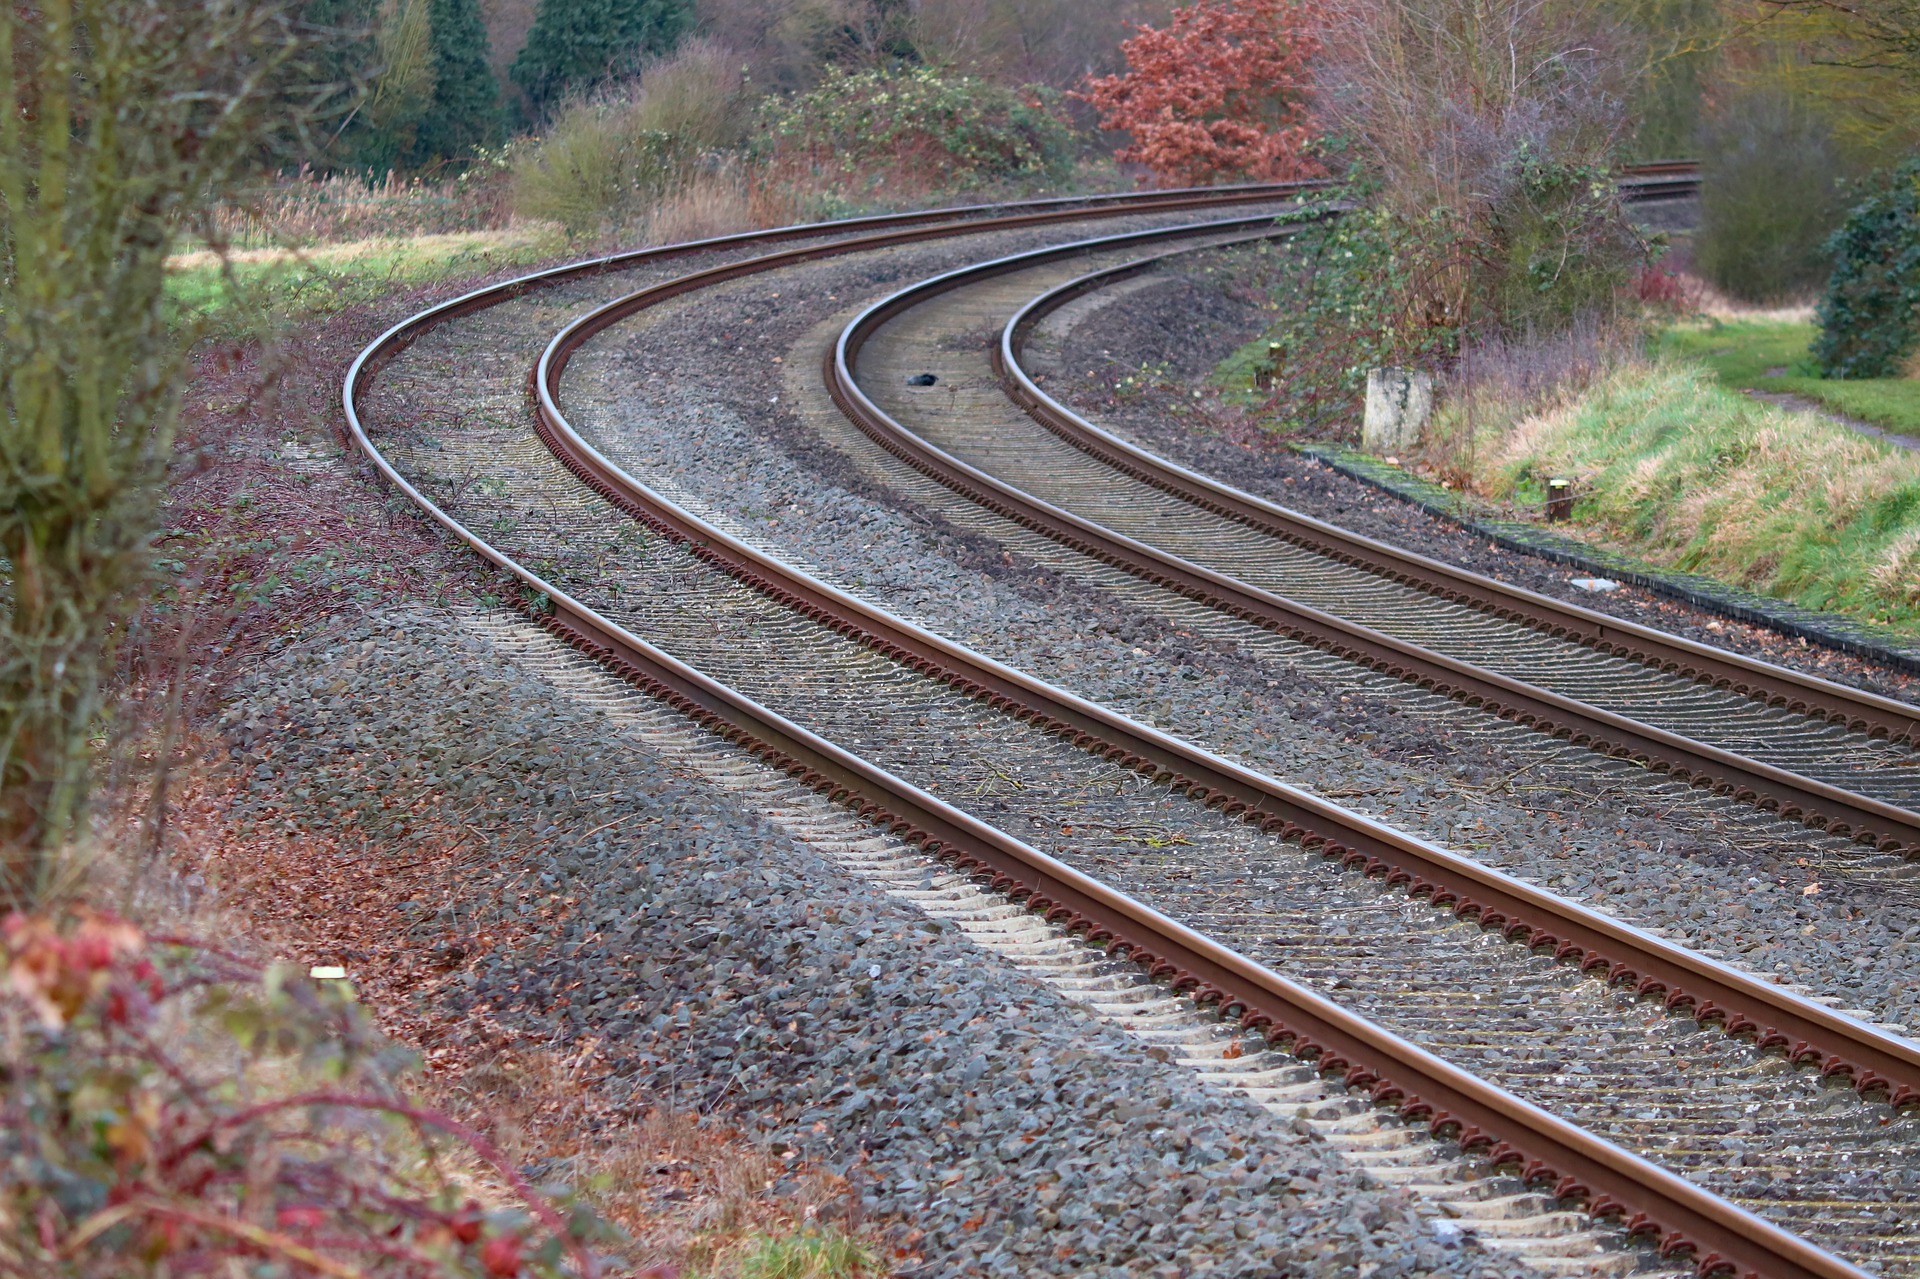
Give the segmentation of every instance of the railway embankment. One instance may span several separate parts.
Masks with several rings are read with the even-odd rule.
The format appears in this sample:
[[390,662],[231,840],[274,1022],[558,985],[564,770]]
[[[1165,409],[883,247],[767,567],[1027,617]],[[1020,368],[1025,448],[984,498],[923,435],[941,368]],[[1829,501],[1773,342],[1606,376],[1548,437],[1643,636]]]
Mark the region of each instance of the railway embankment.
[[[651,1109],[668,1105],[742,1134],[739,1152],[770,1173],[745,1208],[878,1235],[893,1263],[994,1276],[1209,1266],[1240,1274],[1279,1264],[1330,1273],[1508,1275],[1524,1269],[1432,1229],[1402,1193],[1377,1184],[1309,1133],[1203,1084],[1187,1066],[1143,1053],[1126,1033],[983,952],[961,933],[840,868],[801,787],[743,802],[642,730],[674,718],[504,613],[380,610],[264,660],[224,715],[240,787],[233,849],[261,849],[264,834],[300,832],[271,863],[226,866],[232,892],[258,892],[310,962],[341,964],[393,1026],[451,1072],[508,1046],[583,1061],[599,1106],[598,1140],[614,1144]],[[657,1168],[620,1195],[668,1219],[688,1186]],[[588,1140],[572,1159],[537,1158],[529,1172],[564,1180],[604,1170],[604,1148]]]

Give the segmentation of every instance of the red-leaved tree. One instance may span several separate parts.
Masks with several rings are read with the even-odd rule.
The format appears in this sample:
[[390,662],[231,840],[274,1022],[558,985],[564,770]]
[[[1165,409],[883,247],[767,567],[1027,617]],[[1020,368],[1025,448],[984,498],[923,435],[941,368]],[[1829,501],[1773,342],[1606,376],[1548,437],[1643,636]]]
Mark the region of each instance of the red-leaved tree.
[[1202,185],[1224,180],[1284,181],[1319,176],[1325,171],[1308,150],[1314,137],[1308,126],[1309,64],[1320,46],[1313,32],[1314,0],[1197,0],[1174,12],[1165,30],[1143,26],[1121,46],[1129,69],[1122,74],[1091,80],[1080,97],[1102,112],[1101,128],[1128,131],[1133,141],[1117,158],[1146,165],[1163,185]]

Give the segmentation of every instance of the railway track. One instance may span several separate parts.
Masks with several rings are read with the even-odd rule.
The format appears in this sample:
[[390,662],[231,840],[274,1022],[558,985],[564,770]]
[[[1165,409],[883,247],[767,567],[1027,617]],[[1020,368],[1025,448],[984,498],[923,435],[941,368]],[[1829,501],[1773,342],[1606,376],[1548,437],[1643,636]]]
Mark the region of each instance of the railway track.
[[[1034,293],[1033,280],[1084,253],[1084,246],[1061,246],[947,273],[878,301],[846,327],[827,373],[836,402],[884,448],[989,509],[1136,576],[1279,632],[1526,724],[1888,851],[1920,852],[1920,708],[1687,641],[1510,586],[1343,531],[1181,468],[1102,430],[1048,396],[1019,365],[1018,344],[1037,319],[1076,296],[1152,264],[1125,263]],[[947,338],[1011,313],[992,358],[954,350]],[[960,386],[958,394],[909,386],[907,369],[924,370]]]
[[[541,430],[588,487],[572,484],[551,458],[474,441],[388,439],[385,457],[359,416],[369,373],[446,321],[528,296],[541,282],[514,282],[401,324],[357,361],[344,393],[353,431],[380,468],[430,514],[544,600],[550,627],[679,709],[965,870],[977,871],[1045,915],[1068,923],[1249,1028],[1284,1039],[1360,1088],[1536,1177],[1699,1251],[1702,1263],[1762,1274],[1848,1273],[1848,1268],[1734,1206],[1415,1046],[1422,1038],[1498,1080],[1497,1058],[1564,1033],[1511,1012],[1581,1003],[1581,1030],[1629,1042],[1664,1036],[1651,1058],[1637,1050],[1583,1080],[1567,1061],[1553,1104],[1607,1129],[1606,1098],[1634,1097],[1648,1116],[1613,1128],[1670,1159],[1817,1238],[1842,1237],[1856,1256],[1904,1271],[1913,1247],[1903,1228],[1914,1186],[1856,1186],[1852,1159],[1910,1161],[1911,1122],[1801,1071],[1778,1069],[1736,1040],[1641,1010],[1627,988],[1732,1024],[1872,1093],[1909,1101],[1920,1060],[1912,1046],[1716,965],[975,657],[791,571],[662,500],[596,457],[544,398]],[[1078,868],[1009,832],[1072,828],[1112,833],[1178,826],[1192,834],[1178,861],[1213,881],[1199,897],[1166,858],[1136,858],[1123,839],[1091,840]],[[1756,1145],[1784,1152],[1758,1184],[1686,1145],[1692,1134],[1743,1124],[1726,1106],[1768,1108]],[[1352,975],[1352,996],[1404,1037],[1281,976],[1266,964],[1330,966]],[[1525,957],[1482,934],[1493,926],[1614,976],[1612,992],[1540,956]],[[448,484],[445,510],[403,475],[455,475],[465,460],[490,466],[492,487]],[[1434,899],[1417,907],[1335,867],[1347,861],[1419,886]],[[662,535],[638,555],[596,493]],[[1403,959],[1412,950],[1435,958],[1431,987],[1409,991]],[[1218,891],[1264,893],[1264,910],[1222,913]],[[1142,902],[1154,894],[1208,925],[1204,937]],[[1502,1079],[1519,1092],[1540,1084],[1537,1058]],[[1720,1084],[1739,1077],[1737,1098],[1711,1100],[1700,1070]],[[994,817],[991,823],[939,797],[944,793]],[[1686,1051],[1685,1069],[1648,1070]],[[712,280],[757,269],[736,261]],[[1793,1175],[1784,1191],[1770,1177],[1781,1167]],[[505,512],[540,513],[515,525]],[[983,772],[974,745],[995,759]]]

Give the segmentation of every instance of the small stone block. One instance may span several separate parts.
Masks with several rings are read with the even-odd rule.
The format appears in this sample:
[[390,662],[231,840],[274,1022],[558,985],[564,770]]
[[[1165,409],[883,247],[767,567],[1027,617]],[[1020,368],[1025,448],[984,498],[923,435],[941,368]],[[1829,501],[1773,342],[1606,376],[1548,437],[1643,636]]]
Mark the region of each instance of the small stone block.
[[1430,374],[1415,370],[1383,368],[1369,370],[1362,438],[1363,450],[1376,455],[1395,454],[1412,449],[1417,443],[1433,406],[1433,382]]

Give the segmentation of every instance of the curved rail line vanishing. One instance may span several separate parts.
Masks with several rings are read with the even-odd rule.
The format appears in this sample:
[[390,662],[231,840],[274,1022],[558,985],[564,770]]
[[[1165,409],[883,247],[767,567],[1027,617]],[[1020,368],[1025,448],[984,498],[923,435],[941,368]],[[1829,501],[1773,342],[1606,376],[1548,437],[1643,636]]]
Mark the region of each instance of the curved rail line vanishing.
[[[1727,1268],[1758,1275],[1859,1274],[1847,1264],[1663,1170],[1469,1075],[930,795],[707,678],[573,599],[466,529],[401,476],[375,447],[358,415],[358,402],[374,372],[422,331],[570,274],[611,269],[605,260],[511,281],[442,304],[396,325],[356,358],[343,387],[343,405],[353,438],[380,471],[427,515],[551,606],[548,625],[628,679],[768,761],[962,867],[982,873],[1031,908],[1065,920],[1246,1023],[1319,1053],[1319,1064],[1437,1127],[1458,1127],[1465,1142],[1555,1181],[1556,1188],[1660,1233],[1668,1249],[1693,1248],[1702,1272]],[[1402,834],[1219,760],[1214,775],[1272,793],[1240,809],[1263,823],[1291,824],[1274,802],[1295,798],[1299,814],[1356,841],[1342,848],[1322,837],[1321,850],[1366,863],[1366,846],[1421,845]],[[1893,1073],[1911,1080],[1920,1064],[1909,1046],[1727,969],[1724,976],[1758,987],[1753,994],[1806,1017],[1820,1042],[1850,1035],[1894,1049]],[[1128,722],[976,657],[970,668],[1032,696],[1053,691],[1056,709],[1078,713],[1047,725],[1082,745],[1100,748],[1093,724],[1112,732]],[[676,520],[691,519],[655,498],[649,515],[701,552],[736,552],[723,533],[695,522],[676,533]],[[1197,767],[1206,753],[1132,725],[1142,743],[1168,754],[1138,759],[1135,767],[1179,775],[1167,762]],[[883,617],[825,586],[784,570],[785,579],[862,619],[844,625],[859,630]],[[1805,1040],[1797,1046],[1867,1087],[1912,1088],[1876,1081],[1869,1069],[1828,1056]],[[1485,879],[1490,899],[1504,878],[1429,846],[1420,850]],[[951,661],[964,651],[897,621],[891,625]],[[558,441],[564,424],[542,384],[543,433]],[[1593,923],[1659,950],[1665,944],[1595,914]],[[1483,904],[1461,902],[1462,911],[1493,927],[1506,921]],[[1519,899],[1551,897],[1514,880],[1509,886]],[[1234,794],[1224,788],[1206,797],[1231,808]],[[975,695],[996,699],[994,687],[975,680]],[[1667,947],[1710,973],[1717,965]],[[1018,713],[1020,701],[1001,691],[998,703]],[[914,649],[895,643],[896,656],[914,664]],[[1298,836],[1310,842],[1318,832],[1293,822]],[[877,630],[868,642],[894,643]],[[767,558],[761,569],[785,569]]]
[[[1104,526],[974,466],[905,426],[864,392],[854,376],[860,350],[884,325],[932,298],[1007,273],[1084,253],[1096,242],[1082,241],[975,264],[909,286],[873,304],[847,325],[824,370],[832,398],[865,434],[897,457],[981,506],[1088,556],[1267,629],[1604,754],[1620,757],[1883,851],[1920,855],[1920,812],[1677,732],[1439,651],[1258,586]],[[1143,265],[1125,264],[1070,283],[1035,300],[1004,329],[993,359],[1011,398],[1047,429],[1112,468],[1224,519],[1386,579],[1574,643],[1891,743],[1920,745],[1920,708],[1726,652],[1542,596],[1373,541],[1241,492],[1120,440],[1058,404],[1019,369],[1013,346],[1042,310]]]
[[[1723,986],[1717,993],[1744,1008],[1784,1007],[1812,1014],[1846,1035],[1862,1033],[1903,1063],[1894,1067],[1909,1082],[1920,1059],[1913,1046],[1547,894],[1126,720],[911,626],[792,569],[679,508],[619,469],[576,434],[556,405],[557,382],[571,354],[598,332],[647,307],[747,273],[756,265],[743,263],[658,285],[614,301],[575,320],[553,340],[535,370],[539,433],[563,463],[602,497],[738,580],[905,665],[1142,772],[1182,782],[1197,797],[1403,883],[1446,862],[1457,877],[1438,870],[1436,879],[1466,886],[1459,897],[1422,876],[1417,885],[1469,916],[1598,967],[1708,1019],[1724,1017],[1735,1032],[1751,1033],[1806,1060],[1815,1056],[1808,1040],[1787,1041],[1716,1002],[1687,992],[1685,975],[1662,981],[1599,957],[1604,944],[1590,939],[1610,934],[1645,969],[1732,976],[1746,998]],[[1031,904],[1103,939],[1124,936],[1017,867],[973,849],[953,858],[991,873],[997,887],[1031,897]],[[1147,946],[1133,948],[1140,962],[1207,1002],[1222,1003],[1258,1026],[1267,1016],[1217,983],[1218,972],[1188,968]],[[894,811],[847,779],[822,776],[817,783],[880,813]],[[1852,1070],[1857,1085],[1898,1096],[1902,1104],[1919,1096],[1908,1082],[1889,1087],[1884,1077]],[[1111,236],[1118,242],[1232,230],[1238,222]],[[1387,1098],[1400,1090],[1334,1051],[1329,1057]],[[1585,932],[1588,943],[1569,943],[1523,917],[1557,920],[1563,934]],[[1316,1043],[1283,1022],[1273,1029],[1312,1048]],[[1836,1054],[1819,1062],[1836,1073],[1849,1072]],[[772,270],[783,264],[777,257],[755,260],[758,270]],[[928,834],[903,816],[910,839]],[[1560,1184],[1576,1194],[1591,1187],[1563,1180]],[[1394,876],[1395,869],[1411,865],[1415,873]],[[758,736],[740,727],[750,745]],[[1501,910],[1483,904],[1497,896]]]

